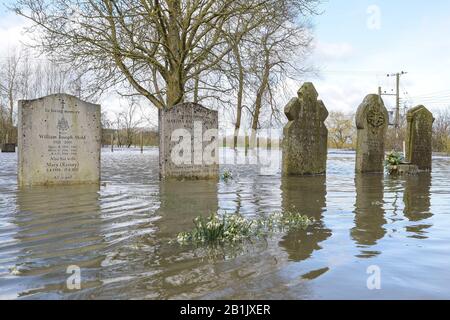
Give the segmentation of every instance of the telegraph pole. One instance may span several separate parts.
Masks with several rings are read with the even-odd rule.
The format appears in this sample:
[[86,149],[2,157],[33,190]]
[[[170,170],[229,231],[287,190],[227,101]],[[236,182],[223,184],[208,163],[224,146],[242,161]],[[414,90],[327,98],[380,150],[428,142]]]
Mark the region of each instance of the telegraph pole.
[[400,78],[403,74],[404,75],[408,73],[403,71],[399,73],[391,74],[390,74],[386,76],[391,77],[395,76],[396,78],[396,102],[395,121],[395,128],[398,129],[400,128]]
[[396,77],[396,93],[394,94],[389,94],[385,92],[383,93],[380,86],[378,90],[380,97],[383,96],[395,96],[396,98],[395,120],[394,124],[397,129],[400,127],[400,79],[402,75],[406,75],[408,73],[403,71],[398,73],[388,74],[387,77]]
[[400,80],[401,76],[405,75],[408,73],[403,71],[398,73],[388,74],[387,77],[396,77],[396,93],[394,94],[389,94],[385,92],[383,94],[381,87],[378,88],[378,90],[380,98],[383,96],[394,96],[396,97],[396,101],[395,118],[394,123],[396,138],[398,139],[399,135],[400,125]]

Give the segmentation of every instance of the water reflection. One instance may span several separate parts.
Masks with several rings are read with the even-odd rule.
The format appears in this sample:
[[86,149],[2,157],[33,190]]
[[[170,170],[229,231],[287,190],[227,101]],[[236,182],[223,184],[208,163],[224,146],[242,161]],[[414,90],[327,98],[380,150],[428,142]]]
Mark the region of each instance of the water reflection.
[[406,177],[404,189],[404,215],[412,224],[406,227],[407,232],[413,233],[412,238],[423,239],[427,239],[427,230],[433,225],[430,223],[423,222],[434,215],[430,212],[431,202],[430,198],[431,178],[431,174],[427,173],[421,173],[421,175]]
[[323,222],[323,213],[326,207],[326,176],[312,176],[308,177],[286,177],[282,178],[281,188],[282,192],[282,211],[297,211],[310,217],[315,219],[316,223],[306,230],[300,230],[288,232],[282,239],[279,244],[288,254],[291,261],[302,261],[309,258],[314,251],[321,249],[320,243],[324,241],[331,236],[331,230],[327,229]]
[[160,184],[160,206],[156,213],[160,218],[156,224],[159,228],[158,237],[173,237],[180,232],[185,231],[193,226],[192,223],[196,216],[201,216],[205,217],[218,212],[218,195],[217,182],[213,181],[162,181]]
[[[99,190],[88,187],[59,187],[16,190],[16,159],[0,154],[0,298],[95,299],[174,299],[181,298],[230,299],[395,298],[450,298],[449,253],[449,215],[450,191],[448,182],[450,159],[434,157],[434,174],[394,179],[378,175],[354,176],[354,153],[330,152],[327,181],[322,177],[281,178],[278,173],[262,173],[256,165],[224,165],[220,169],[229,168],[235,178],[228,182],[211,183],[203,181],[187,182],[160,182],[158,178],[158,153],[156,148],[141,154],[139,150],[102,154],[102,181],[107,183]],[[192,219],[199,215],[207,215],[215,211],[238,212],[250,217],[291,209],[294,205],[300,212],[315,218],[319,222],[307,230],[282,234],[244,246],[236,256],[229,250],[212,258],[204,248],[182,247],[168,243],[178,232],[192,229]],[[367,290],[366,266],[374,263],[383,268],[383,289],[381,293]],[[65,286],[67,278],[66,267],[73,264],[82,267],[82,290],[68,292]],[[368,261],[367,257],[376,257],[375,261]]]
[[17,208],[14,215],[13,224],[17,227],[16,232],[11,242],[1,244],[1,253],[8,252],[9,257],[14,256],[14,261],[10,261],[9,265],[14,265],[10,268],[11,274],[21,277],[19,295],[35,295],[40,293],[56,291],[66,292],[67,266],[76,265],[83,269],[84,287],[98,286],[98,274],[101,270],[101,263],[104,258],[99,252],[106,246],[100,227],[100,206],[98,188],[94,186],[61,186],[59,187],[35,187],[31,189],[24,189],[17,192]]
[[383,239],[386,234],[386,230],[384,226],[387,222],[385,218],[384,201],[384,186],[383,184],[384,176],[376,174],[372,175],[363,174],[359,174],[355,176],[356,196],[354,226],[350,232],[352,238],[361,250],[360,258],[368,258],[376,256],[381,252],[374,250],[367,250],[376,245],[379,240]]

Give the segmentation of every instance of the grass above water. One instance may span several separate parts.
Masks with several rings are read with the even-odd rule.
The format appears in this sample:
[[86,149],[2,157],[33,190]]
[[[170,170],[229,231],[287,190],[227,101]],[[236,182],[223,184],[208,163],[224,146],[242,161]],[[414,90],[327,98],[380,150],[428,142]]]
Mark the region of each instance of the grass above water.
[[275,213],[265,218],[248,219],[239,214],[213,214],[208,217],[197,217],[194,221],[194,227],[192,231],[179,233],[176,241],[181,245],[205,245],[232,244],[256,238],[260,238],[269,236],[274,233],[287,231],[295,229],[305,229],[313,223],[314,221],[306,216],[295,212],[286,212],[284,213]]

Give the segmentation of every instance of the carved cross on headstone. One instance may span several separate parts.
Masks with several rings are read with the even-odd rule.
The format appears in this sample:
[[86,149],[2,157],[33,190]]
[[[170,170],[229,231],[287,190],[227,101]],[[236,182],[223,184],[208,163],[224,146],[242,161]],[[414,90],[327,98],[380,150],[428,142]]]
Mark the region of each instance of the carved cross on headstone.
[[388,113],[383,101],[378,95],[373,94],[366,96],[356,113],[357,140],[356,169],[356,173],[382,173],[384,169],[383,165],[385,156],[385,141],[388,124]]

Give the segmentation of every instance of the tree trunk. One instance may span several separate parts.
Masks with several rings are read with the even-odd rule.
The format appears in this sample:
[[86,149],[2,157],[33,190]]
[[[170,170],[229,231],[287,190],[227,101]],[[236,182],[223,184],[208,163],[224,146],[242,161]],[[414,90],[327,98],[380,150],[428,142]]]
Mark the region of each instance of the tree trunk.
[[169,75],[169,78],[167,84],[167,107],[170,108],[178,104],[183,102],[184,98],[184,85],[176,71],[175,74],[173,74]]
[[179,24],[181,13],[181,4],[180,0],[168,1],[169,11],[168,40],[168,50],[167,54],[169,66],[166,82],[167,82],[167,107],[170,108],[184,101],[184,89],[185,85],[184,70],[184,60],[182,54],[182,47],[183,45],[180,33],[180,28]]
[[198,73],[195,77],[194,82],[194,103],[198,103],[199,101],[199,76]]
[[13,117],[14,103],[14,99],[12,89],[10,89],[9,95],[8,99],[9,98],[10,109],[9,112],[9,123],[10,129],[14,127]]
[[14,121],[13,117],[14,105],[14,101],[12,84],[8,94],[9,104],[9,113],[8,124],[6,130],[6,143],[10,143],[10,140],[12,140],[14,129]]
[[259,119],[261,111],[262,105],[262,100],[268,86],[270,73],[270,68],[268,52],[267,54],[261,83],[256,95],[254,112],[253,116],[252,125],[252,129],[250,143],[252,149],[256,144],[256,133],[258,129]]
[[239,85],[237,97],[237,110],[235,127],[233,148],[236,149],[237,147],[241,124],[242,116],[242,108],[244,88],[244,72],[243,68],[240,54],[238,46],[234,46],[234,50],[233,50],[235,55],[239,70]]

